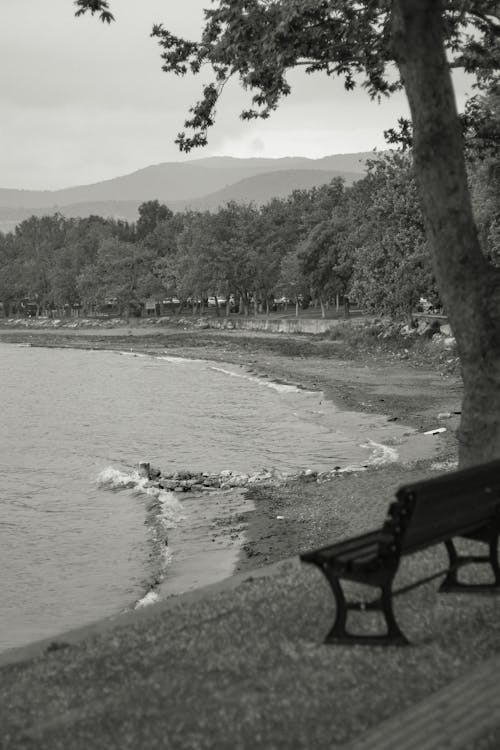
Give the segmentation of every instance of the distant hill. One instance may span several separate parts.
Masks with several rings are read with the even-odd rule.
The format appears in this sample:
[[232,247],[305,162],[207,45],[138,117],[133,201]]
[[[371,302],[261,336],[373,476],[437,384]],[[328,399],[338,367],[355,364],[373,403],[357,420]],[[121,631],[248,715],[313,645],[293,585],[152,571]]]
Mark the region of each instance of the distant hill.
[[301,157],[239,159],[234,157],[209,157],[183,162],[173,162],[150,166],[127,175],[92,184],[51,191],[0,189],[0,230],[9,231],[15,224],[33,214],[38,215],[60,211],[63,215],[81,217],[93,213],[101,216],[133,220],[137,217],[137,208],[143,201],[156,199],[179,211],[186,207],[214,209],[232,199],[242,202],[262,203],[274,196],[283,198],[295,189],[303,189],[326,183],[336,176],[343,176],[348,185],[363,175],[366,160],[374,156],[373,151],[353,154],[339,154],[316,159]]
[[214,210],[232,200],[241,203],[253,203],[260,205],[268,201],[274,197],[283,198],[289,195],[296,189],[310,189],[327,183],[336,177],[342,177],[348,186],[361,177],[360,173],[340,172],[335,170],[319,169],[289,169],[261,174],[246,178],[209,195],[189,201],[178,202],[170,207],[179,209],[190,208],[198,210]]
[[245,163],[248,168],[252,167],[258,172],[264,172],[295,169],[318,169],[335,170],[358,173],[364,173],[364,166],[368,158],[373,158],[375,152],[358,152],[360,153],[339,154],[313,159],[305,157],[292,157],[270,158],[256,157],[248,159],[227,156],[213,157],[208,157],[196,160],[197,164],[215,168],[238,169]]

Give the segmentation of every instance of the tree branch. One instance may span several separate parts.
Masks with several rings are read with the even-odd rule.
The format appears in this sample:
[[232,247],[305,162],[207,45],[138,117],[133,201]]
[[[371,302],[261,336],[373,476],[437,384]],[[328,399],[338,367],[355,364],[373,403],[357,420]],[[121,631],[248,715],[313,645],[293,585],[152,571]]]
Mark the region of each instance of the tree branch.
[[97,13],[101,21],[109,24],[115,20],[113,15],[109,9],[109,4],[108,0],[74,0],[74,4],[79,9],[75,11],[75,16],[78,17],[90,12],[92,16]]

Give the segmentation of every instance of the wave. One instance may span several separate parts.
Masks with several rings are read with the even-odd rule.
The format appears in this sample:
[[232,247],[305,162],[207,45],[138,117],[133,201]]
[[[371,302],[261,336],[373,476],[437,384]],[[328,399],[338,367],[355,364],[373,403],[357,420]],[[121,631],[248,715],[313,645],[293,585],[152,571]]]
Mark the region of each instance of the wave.
[[398,451],[394,448],[381,443],[378,443],[370,439],[365,443],[360,446],[372,450],[369,460],[369,464],[377,466],[397,462],[399,459]]
[[158,600],[157,589],[165,578],[168,567],[172,560],[172,552],[168,545],[168,531],[181,523],[185,516],[183,506],[174,493],[160,488],[151,484],[147,478],[143,477],[135,470],[129,472],[107,466],[97,477],[97,483],[99,487],[113,491],[128,490],[133,490],[138,497],[143,497],[145,501],[145,524],[148,530],[150,552],[148,562],[148,574],[144,584],[146,592],[135,604],[135,608],[148,606]]
[[140,609],[155,603],[159,602],[159,596],[157,592],[153,590],[149,590],[142,598],[138,600],[133,609]]
[[[146,478],[139,475],[137,470],[128,471],[109,466],[99,473],[97,483],[101,488],[113,491],[131,491],[144,500],[145,514],[145,524],[148,530],[149,549],[147,578],[144,582],[144,593],[136,602],[133,608],[143,608],[158,601],[159,597],[158,591],[167,574],[168,568],[172,561],[172,552],[168,543],[169,530],[178,526],[185,518],[184,508],[176,493],[163,489]],[[370,450],[370,454],[366,464],[361,466],[336,467],[326,474],[334,475],[366,470],[370,466],[379,466],[399,461],[399,455],[396,448],[370,440],[362,444],[362,448]],[[297,476],[297,473],[289,474],[268,469],[265,477],[279,481]],[[236,373],[227,371],[231,376]],[[298,474],[307,474],[307,470]]]
[[206,363],[207,360],[201,359],[189,358],[177,356],[169,355],[155,355],[154,358],[158,360],[166,361],[175,364]]
[[273,380],[243,372],[238,372],[215,365],[211,365],[209,369],[234,377],[257,383],[259,385],[268,387],[280,393],[312,393],[312,391],[306,391],[298,386]]
[[141,478],[136,470],[129,473],[122,471],[113,467],[108,467],[101,471],[96,480],[97,485],[102,488],[116,490],[134,488],[139,485]]

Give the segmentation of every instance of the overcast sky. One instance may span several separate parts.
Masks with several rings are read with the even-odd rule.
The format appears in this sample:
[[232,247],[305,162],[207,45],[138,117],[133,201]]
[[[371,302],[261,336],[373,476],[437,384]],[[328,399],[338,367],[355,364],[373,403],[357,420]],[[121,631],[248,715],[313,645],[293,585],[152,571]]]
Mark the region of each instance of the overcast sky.
[[[210,7],[210,0],[110,0],[117,21],[109,27],[90,17],[75,19],[72,0],[1,0],[0,21],[0,87],[1,107],[0,130],[0,187],[50,189],[89,183],[121,175],[152,164],[218,155],[279,157],[293,154],[315,158],[329,154],[363,151],[384,147],[383,130],[394,125],[399,116],[408,112],[403,94],[380,103],[372,102],[362,90],[346,93],[341,83],[318,73],[311,77],[296,71],[289,76],[294,91],[269,120],[247,123],[239,119],[240,110],[248,106],[248,95],[234,83],[227,87],[218,109],[217,124],[209,135],[209,146],[187,157],[179,152],[173,141],[182,127],[189,105],[199,99],[202,85],[208,78],[177,78],[162,72],[159,46],[149,35],[154,22],[161,22],[174,33],[198,39],[203,20],[202,7]],[[462,76],[456,83],[458,103],[463,103],[466,86]]]

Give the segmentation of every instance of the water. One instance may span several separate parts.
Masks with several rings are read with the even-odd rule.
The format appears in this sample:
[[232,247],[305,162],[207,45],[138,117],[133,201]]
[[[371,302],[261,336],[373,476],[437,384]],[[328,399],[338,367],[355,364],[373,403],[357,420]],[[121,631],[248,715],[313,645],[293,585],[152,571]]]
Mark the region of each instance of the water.
[[133,471],[141,459],[165,469],[253,472],[265,466],[293,472],[300,468],[328,469],[380,459],[395,449],[376,446],[404,430],[374,415],[346,415],[322,400],[323,396],[253,378],[240,368],[201,362],[100,351],[33,348],[0,343],[0,412],[3,418],[0,439],[0,650],[19,645],[110,615],[134,605],[151,587],[152,579],[162,573],[174,592],[195,584],[201,575],[195,566],[206,565],[192,550],[203,549],[214,518],[232,512],[242,500],[238,496],[180,499],[171,494],[147,495]]

